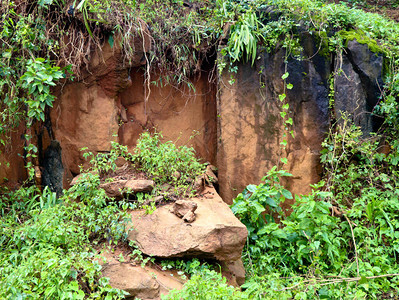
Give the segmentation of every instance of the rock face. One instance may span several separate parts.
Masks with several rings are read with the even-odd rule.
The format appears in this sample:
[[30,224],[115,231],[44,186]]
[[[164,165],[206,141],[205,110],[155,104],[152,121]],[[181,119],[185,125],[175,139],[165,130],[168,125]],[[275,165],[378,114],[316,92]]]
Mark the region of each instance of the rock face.
[[[118,133],[121,142],[131,148],[135,146],[140,133],[148,129],[156,128],[163,133],[165,140],[176,141],[177,145],[188,145],[194,147],[198,156],[212,163],[216,163],[216,95],[214,83],[208,82],[208,72],[203,72],[199,78],[192,78],[191,84],[195,87],[195,91],[190,90],[187,86],[183,86],[178,89],[169,85],[159,87],[154,85],[148,90],[145,84],[145,76],[143,70],[136,68],[132,68],[130,75],[132,83],[119,94],[120,108],[126,112],[127,121],[122,123]],[[151,80],[158,80],[160,75],[151,73]]]
[[[309,184],[317,182],[320,178],[319,151],[329,124],[328,113],[328,77],[330,73],[330,59],[318,54],[319,44],[308,34],[304,33],[301,39],[304,50],[303,55],[310,58],[299,61],[293,58],[288,58],[287,71],[289,75],[287,82],[293,84],[293,89],[286,91],[290,114],[293,119],[295,138],[289,138],[285,154],[280,151],[280,144],[283,132],[283,122],[280,116],[281,106],[278,95],[284,93],[283,81],[281,77],[285,72],[285,50],[281,49],[273,54],[263,53],[260,59],[253,68],[249,64],[239,65],[235,83],[229,85],[230,74],[224,73],[219,79],[218,110],[218,157],[217,162],[219,183],[221,196],[228,203],[250,183],[259,183],[261,179],[272,166],[279,163],[281,155],[288,157],[287,170],[293,173],[294,177],[288,184],[293,193],[305,193],[309,191]],[[259,77],[261,71],[261,83]]]
[[382,120],[372,115],[373,109],[377,103],[381,94],[381,90],[384,84],[382,79],[383,63],[383,55],[378,53],[372,53],[366,44],[361,44],[354,40],[348,42],[347,51],[340,55],[336,59],[336,72],[334,90],[335,88],[335,111],[338,122],[341,122],[342,112],[349,112],[348,118],[353,120],[355,124],[361,127],[363,133],[367,135],[371,132],[378,130]]
[[[80,173],[79,165],[86,165],[80,148],[85,147],[94,153],[109,152],[111,141],[118,141],[132,149],[141,133],[156,128],[163,133],[165,140],[177,141],[178,145],[188,145],[194,147],[198,156],[218,167],[218,174],[207,173],[205,180],[213,182],[219,189],[221,196],[228,203],[249,184],[258,183],[270,168],[279,163],[281,157],[287,157],[289,163],[284,167],[294,175],[285,183],[294,195],[309,192],[309,185],[320,180],[321,169],[319,158],[321,143],[329,127],[329,76],[335,73],[335,118],[340,119],[342,110],[348,112],[366,135],[379,127],[381,121],[371,114],[379,96],[382,83],[383,55],[371,52],[366,44],[359,44],[356,40],[348,41],[347,48],[342,55],[336,54],[335,62],[321,50],[320,36],[303,32],[300,36],[304,60],[289,57],[285,66],[285,50],[277,48],[272,54],[260,51],[258,59],[253,67],[248,64],[239,64],[235,84],[229,85],[230,75],[226,72],[218,77],[217,84],[208,79],[212,72],[204,71],[191,81],[196,91],[183,87],[179,89],[168,85],[145,85],[145,80],[155,81],[159,79],[159,74],[152,74],[146,78],[142,69],[144,53],[152,46],[148,31],[143,40],[137,37],[136,54],[130,65],[125,64],[118,41],[111,47],[106,41],[101,52],[93,53],[83,80],[66,84],[57,90],[57,99],[51,112],[52,139],[57,139],[62,149],[62,162],[65,170],[63,186],[67,188],[73,177]],[[277,96],[285,92],[281,75],[287,71],[289,75],[287,82],[293,84],[293,90],[286,90],[289,114],[293,119],[295,138],[289,138],[284,154],[280,149],[284,127],[280,116],[281,106]],[[14,165],[7,167],[3,164],[0,170],[1,177],[6,176],[16,182],[26,178],[23,159],[15,155],[11,148],[0,154],[0,162],[10,161]],[[22,131],[12,136],[14,149],[22,149],[24,141],[20,139]]]
[[136,211],[132,212],[132,225],[133,229],[129,234],[129,240],[135,240],[139,248],[145,254],[163,258],[170,257],[196,257],[216,259],[222,261],[233,261],[239,259],[247,237],[247,229],[233,214],[230,209],[212,188],[207,188],[201,197],[189,199],[198,205],[196,212],[196,220],[192,223],[188,224],[175,215],[169,212],[171,205],[166,205],[157,209],[152,215],[146,215],[141,211]]
[[[23,149],[25,141],[23,138],[24,130],[22,125],[14,131],[8,136],[9,141],[9,145],[6,146],[0,145],[0,183],[1,185],[5,184],[12,188],[15,188],[21,182],[27,178],[27,174],[26,169],[24,166]],[[0,137],[4,140],[7,140],[7,137],[3,136],[5,137]]]
[[54,134],[63,149],[63,160],[66,171],[64,185],[67,186],[74,176],[80,173],[79,165],[86,164],[80,149],[86,147],[94,153],[110,151],[110,142],[119,140],[116,136],[119,128],[120,110],[118,103],[118,94],[131,83],[128,71],[130,67],[137,67],[143,64],[142,58],[151,46],[151,40],[147,29],[141,37],[137,37],[133,46],[137,53],[128,66],[125,63],[118,37],[114,37],[115,41],[113,47],[106,41],[101,50],[96,50],[91,56],[87,71],[83,70],[85,72],[81,81],[66,84],[57,91],[57,99],[51,112],[51,118]]
[[[144,75],[138,68],[132,68],[132,71],[120,77],[121,82],[115,83],[114,76],[109,80],[113,82],[111,86],[102,71],[100,78],[92,78],[86,83],[79,82],[66,84],[54,105],[51,115],[55,136],[60,142],[63,152],[63,159],[66,170],[66,177],[69,181],[80,172],[79,165],[86,165],[81,148],[87,147],[89,151],[96,153],[110,151],[110,141],[117,141],[133,149],[140,134],[147,130],[157,130],[163,133],[165,141],[172,140],[178,145],[187,145],[192,146],[196,149],[197,155],[207,161],[216,162],[216,103],[213,84],[208,83],[206,76],[192,80],[196,91],[177,90],[171,86],[162,87],[151,86],[151,92],[145,92]],[[150,96],[146,100],[146,93]]]

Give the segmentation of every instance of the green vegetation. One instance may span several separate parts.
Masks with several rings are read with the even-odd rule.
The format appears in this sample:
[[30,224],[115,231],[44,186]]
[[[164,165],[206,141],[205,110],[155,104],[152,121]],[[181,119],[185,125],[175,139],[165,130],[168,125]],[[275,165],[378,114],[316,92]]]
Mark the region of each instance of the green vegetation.
[[87,297],[91,299],[113,299],[120,298],[124,293],[109,286],[107,279],[101,277],[101,267],[94,259],[96,254],[92,245],[102,241],[116,242],[125,236],[125,226],[127,222],[127,214],[116,204],[109,202],[103,190],[98,189],[99,177],[88,173],[83,180],[65,193],[63,197],[57,200],[55,194],[50,192],[46,189],[41,193],[33,186],[2,194],[0,201],[1,212],[0,235],[0,246],[2,250],[0,254],[0,298],[7,299],[83,299]]
[[163,184],[167,183],[179,185],[188,188],[188,184],[193,182],[197,176],[201,175],[205,170],[204,165],[199,162],[195,155],[193,148],[185,146],[176,147],[175,144],[169,141],[170,142],[161,143],[162,134],[158,133],[151,134],[147,133],[143,133],[138,141],[132,157],[132,161],[137,164],[138,168],[145,172],[159,184]]
[[[90,152],[86,152],[83,156],[90,159],[91,167],[85,171],[97,172],[101,178],[105,178],[117,169],[116,162],[118,158],[123,158],[132,164],[135,173],[143,172],[147,178],[155,181],[156,185],[152,193],[152,197],[162,195],[166,200],[175,197],[192,197],[196,192],[194,184],[197,177],[204,173],[205,169],[205,165],[199,162],[195,155],[194,149],[185,145],[178,147],[170,141],[165,142],[161,142],[162,134],[156,132],[152,134],[145,132],[139,138],[133,153],[129,153],[127,147],[115,142],[111,142],[111,150],[107,153],[103,153],[95,155]],[[81,150],[86,151],[87,147]],[[163,189],[168,186],[167,190]]]
[[[4,191],[0,199],[1,218],[0,233],[0,246],[3,250],[0,254],[0,287],[0,298],[65,299],[118,299],[123,296],[123,292],[110,287],[106,278],[101,278],[101,267],[96,260],[95,245],[106,243],[110,245],[126,241],[127,233],[126,226],[129,220],[126,209],[138,207],[140,200],[113,202],[99,186],[101,177],[116,170],[116,159],[123,157],[151,176],[158,183],[163,183],[172,175],[167,172],[180,172],[181,180],[175,182],[179,188],[190,189],[186,181],[189,177],[193,181],[195,176],[203,171],[203,167],[194,157],[193,149],[185,146],[178,148],[170,142],[161,144],[159,140],[160,134],[151,135],[146,132],[138,141],[138,146],[134,154],[130,154],[125,146],[113,143],[110,153],[93,156],[90,152],[85,155],[91,158],[91,168],[84,172],[78,183],[71,188],[59,199],[46,187],[42,193],[34,186],[21,188],[15,191]],[[144,258],[137,251],[132,249],[132,253],[145,262],[150,258]],[[168,171],[164,166],[169,166]]]

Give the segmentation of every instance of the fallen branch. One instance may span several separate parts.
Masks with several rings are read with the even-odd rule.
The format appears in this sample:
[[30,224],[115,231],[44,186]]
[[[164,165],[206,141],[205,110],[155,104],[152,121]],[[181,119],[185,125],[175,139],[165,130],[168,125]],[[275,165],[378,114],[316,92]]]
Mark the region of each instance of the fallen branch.
[[300,282],[292,286],[284,288],[285,289],[275,290],[278,291],[282,291],[289,290],[293,289],[302,284],[305,283],[310,282],[305,286],[320,284],[320,286],[330,285],[333,284],[345,282],[352,282],[359,281],[364,278],[369,279],[373,279],[389,277],[394,277],[399,276],[399,273],[394,273],[396,274],[387,274],[375,276],[363,277],[360,276],[351,278],[341,278],[333,279],[315,280],[311,279]]
[[357,275],[360,276],[359,267],[358,256],[357,252],[357,248],[354,235],[353,228],[350,221],[346,215],[347,214],[343,214],[349,225],[351,230],[352,238],[354,244],[355,252],[356,261],[357,269]]

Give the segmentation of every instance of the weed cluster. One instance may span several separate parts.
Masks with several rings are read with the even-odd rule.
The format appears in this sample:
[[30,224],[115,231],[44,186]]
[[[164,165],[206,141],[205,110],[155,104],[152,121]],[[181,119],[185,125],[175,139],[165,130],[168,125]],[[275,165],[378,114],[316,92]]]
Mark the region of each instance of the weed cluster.
[[111,288],[106,278],[101,278],[101,267],[95,259],[95,252],[92,245],[101,241],[116,242],[125,237],[125,226],[127,222],[127,215],[115,204],[109,202],[104,192],[98,188],[99,177],[88,173],[86,177],[57,200],[55,194],[50,192],[46,188],[42,194],[33,187],[20,189],[16,191],[3,194],[0,201],[1,212],[0,233],[0,287],[0,298],[22,299],[26,298],[69,299],[99,298],[114,299],[122,297],[124,292]]
[[195,156],[194,148],[190,147],[184,146],[177,147],[174,143],[170,142],[161,143],[162,133],[156,133],[152,134],[147,133],[143,133],[138,140],[133,155],[133,160],[137,165],[139,169],[145,172],[159,184],[171,184],[186,190],[181,194],[185,194],[188,189],[199,175],[203,174],[205,167]]

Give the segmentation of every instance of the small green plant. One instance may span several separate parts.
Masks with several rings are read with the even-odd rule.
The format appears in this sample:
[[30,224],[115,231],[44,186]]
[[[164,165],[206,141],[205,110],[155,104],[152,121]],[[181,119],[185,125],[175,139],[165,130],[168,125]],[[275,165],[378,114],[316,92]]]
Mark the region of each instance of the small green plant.
[[177,147],[171,142],[161,143],[162,135],[161,133],[150,134],[147,132],[142,134],[137,142],[136,147],[132,156],[132,160],[136,163],[138,168],[145,172],[159,184],[171,184],[176,186],[175,193],[180,194],[184,194],[197,176],[203,174],[205,167],[195,156],[194,149],[186,146]]
[[51,107],[55,98],[50,92],[50,87],[55,86],[57,81],[65,76],[64,72],[58,67],[53,66],[43,58],[36,58],[35,60],[31,59],[27,61],[27,70],[21,77],[21,87],[28,91],[28,98],[25,102],[28,106],[27,116],[31,122],[34,120],[45,120],[45,114],[44,112],[46,107]]
[[241,221],[245,224],[249,232],[249,237],[250,241],[256,241],[258,238],[258,230],[263,228],[267,224],[276,222],[275,218],[278,217],[284,216],[280,206],[286,199],[293,199],[292,194],[280,184],[280,177],[289,177],[293,175],[283,170],[278,170],[274,166],[263,179],[264,182],[257,186],[253,185],[248,185],[241,194],[240,193],[234,201],[231,207],[233,213],[239,217]]
[[207,270],[206,269],[196,274],[192,275],[189,281],[185,283],[183,289],[179,291],[175,290],[171,291],[167,296],[162,296],[162,299],[167,300],[173,300],[188,299],[199,300],[236,299],[248,299],[237,289],[233,287],[228,285],[225,278],[215,271]]
[[110,172],[115,171],[117,167],[116,162],[118,158],[123,158],[128,161],[132,161],[133,157],[131,153],[128,152],[127,146],[118,143],[113,141],[111,143],[111,151],[104,153],[99,153],[96,155],[89,151],[87,147],[82,148],[81,151],[85,151],[82,156],[86,159],[90,158],[90,162],[91,168],[90,170],[99,172],[102,175],[108,174]]

